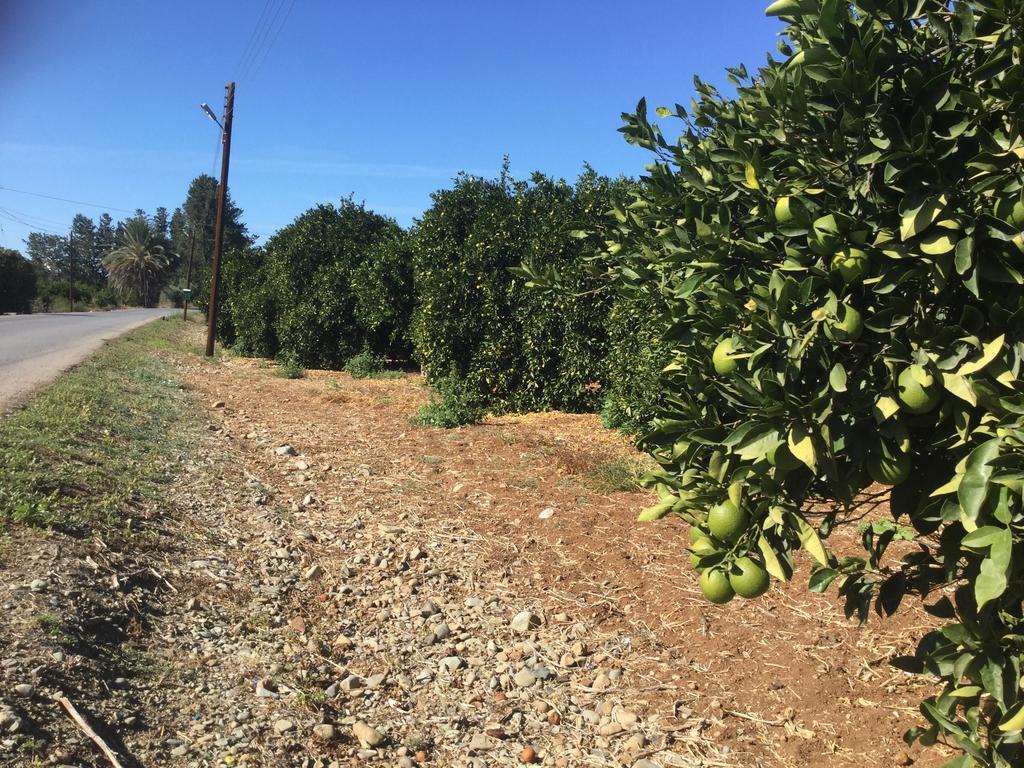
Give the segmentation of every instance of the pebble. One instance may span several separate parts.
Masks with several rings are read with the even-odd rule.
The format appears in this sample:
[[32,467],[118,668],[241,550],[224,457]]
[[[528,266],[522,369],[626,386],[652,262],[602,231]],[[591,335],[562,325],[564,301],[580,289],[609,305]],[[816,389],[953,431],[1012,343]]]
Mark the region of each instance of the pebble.
[[353,734],[364,747],[375,747],[384,742],[384,736],[375,728],[362,721],[358,721],[352,727]]
[[25,697],[31,696],[34,690],[34,688],[31,684],[23,683],[14,686],[14,691],[18,696]]
[[294,456],[298,454],[291,445],[286,444],[282,445],[275,450],[275,453],[280,456]]
[[295,724],[291,720],[285,719],[278,719],[273,726],[276,733],[280,734],[284,734],[295,728]]
[[364,683],[362,679],[355,675],[349,675],[341,681],[341,688],[348,691],[355,690],[363,687]]
[[536,678],[532,671],[528,669],[522,669],[514,675],[513,682],[519,687],[525,688],[531,686],[536,682]]
[[319,578],[323,573],[322,567],[318,564],[314,564],[303,573],[303,579],[307,581],[313,580]]
[[449,673],[454,673],[464,665],[464,661],[460,657],[454,656],[443,658],[441,664]]
[[541,624],[539,617],[527,610],[524,610],[517,614],[510,623],[510,628],[513,633],[518,634],[524,634]]
[[336,730],[334,725],[330,724],[320,724],[313,727],[312,731],[314,736],[321,741],[328,742],[333,741],[336,737]]

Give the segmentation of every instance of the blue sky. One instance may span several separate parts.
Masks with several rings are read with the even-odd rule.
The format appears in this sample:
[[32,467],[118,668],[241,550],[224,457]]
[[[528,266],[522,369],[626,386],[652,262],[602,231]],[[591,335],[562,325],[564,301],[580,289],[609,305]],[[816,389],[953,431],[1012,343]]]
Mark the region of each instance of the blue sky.
[[[251,0],[247,2],[50,0],[0,0],[0,186],[130,210],[180,206],[192,177],[220,169],[214,163],[218,130],[197,107],[204,100],[220,114],[226,81],[237,79],[230,190],[250,229],[263,240],[309,207],[350,195],[405,225],[430,205],[429,192],[448,185],[458,171],[494,175],[508,153],[513,175],[524,177],[534,170],[572,179],[587,161],[602,173],[639,175],[647,158],[617,134],[621,115],[645,95],[652,106],[690,101],[694,73],[721,85],[725,66],[758,66],[774,46],[781,23],[762,14],[769,0],[672,0],[651,4],[582,0],[523,1],[385,0]],[[75,212],[97,217],[103,209],[0,190],[0,245],[18,248],[32,228],[65,232]]]

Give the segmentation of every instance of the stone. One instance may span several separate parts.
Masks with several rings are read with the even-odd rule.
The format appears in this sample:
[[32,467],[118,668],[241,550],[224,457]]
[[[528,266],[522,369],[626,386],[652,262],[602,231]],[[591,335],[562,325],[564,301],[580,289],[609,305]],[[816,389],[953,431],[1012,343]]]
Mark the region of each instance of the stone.
[[420,609],[419,613],[421,617],[426,618],[439,614],[440,610],[433,601],[427,600]]
[[536,678],[531,670],[527,669],[522,669],[514,675],[513,682],[519,687],[525,688],[531,686],[536,682]]
[[468,748],[469,753],[471,754],[488,751],[491,747],[491,740],[483,733],[475,733],[471,739]]
[[638,716],[633,712],[623,709],[617,709],[613,714],[614,720],[625,727],[630,727],[636,724],[638,720]]
[[464,665],[464,661],[460,657],[454,656],[450,656],[442,659],[441,663],[442,667],[450,673],[454,673]]
[[34,690],[34,688],[31,684],[23,683],[14,686],[14,691],[18,696],[25,697],[31,696]]
[[510,628],[513,633],[519,634],[523,634],[540,625],[540,618],[528,610],[524,610],[517,614],[510,623]]
[[359,677],[355,675],[349,675],[341,681],[341,689],[349,691],[359,689],[364,687],[364,681]]
[[596,690],[604,690],[608,688],[610,684],[610,679],[605,673],[599,673],[594,679],[591,685],[592,688]]
[[42,579],[34,579],[29,586],[31,591],[35,592],[39,592],[44,590],[47,586],[47,582]]
[[451,633],[451,629],[447,623],[443,622],[433,628],[433,636],[438,641],[442,641],[450,637]]
[[331,724],[321,724],[314,726],[312,730],[314,737],[321,741],[328,742],[332,741],[337,737],[335,726]]
[[282,735],[294,729],[295,725],[291,720],[285,719],[279,719],[273,724],[274,731],[280,735]]
[[291,445],[285,444],[277,448],[274,452],[279,456],[294,456],[298,454]]
[[374,690],[382,685],[386,678],[386,674],[382,673],[378,673],[370,676],[365,681],[365,687],[370,690]]
[[318,564],[314,564],[303,573],[303,580],[313,580],[319,578],[323,573],[322,567]]
[[553,507],[547,507],[542,509],[538,515],[538,518],[543,520],[551,518],[554,515],[555,511]]
[[375,728],[362,721],[358,721],[352,727],[352,732],[359,742],[365,747],[373,748],[384,742],[384,736]]
[[214,409],[221,409],[225,408],[225,401],[221,400],[216,400],[218,401],[213,402],[211,407]]
[[538,756],[536,750],[531,746],[527,746],[520,752],[520,761],[523,763],[530,764],[538,762]]

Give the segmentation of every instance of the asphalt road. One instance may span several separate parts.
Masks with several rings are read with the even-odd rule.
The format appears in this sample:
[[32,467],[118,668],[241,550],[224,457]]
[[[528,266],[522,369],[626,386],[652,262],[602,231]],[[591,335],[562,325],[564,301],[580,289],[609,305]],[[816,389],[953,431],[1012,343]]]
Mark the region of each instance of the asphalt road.
[[55,379],[60,373],[79,362],[101,346],[104,341],[114,338],[133,328],[172,312],[168,309],[129,309],[104,312],[74,313],[55,313],[28,315],[0,315],[0,411],[16,403],[38,387]]

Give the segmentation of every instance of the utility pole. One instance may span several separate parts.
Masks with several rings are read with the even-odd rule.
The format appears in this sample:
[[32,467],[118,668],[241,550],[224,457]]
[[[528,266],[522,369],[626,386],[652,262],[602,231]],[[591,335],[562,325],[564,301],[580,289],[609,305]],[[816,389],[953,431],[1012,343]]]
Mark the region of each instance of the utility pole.
[[187,316],[188,306],[191,290],[191,276],[195,237],[195,225],[193,224],[191,228],[190,239],[190,244],[186,282],[184,297],[183,322],[187,322]]
[[213,357],[214,351],[218,304],[218,291],[223,240],[224,218],[227,192],[235,82],[228,82],[222,133],[223,153],[221,175],[217,204],[214,247],[212,261],[212,271],[209,300],[207,344],[205,353],[207,357]]
[[74,312],[73,265],[74,254],[73,247],[73,227],[69,230],[68,247],[68,261],[69,297],[69,312]]

